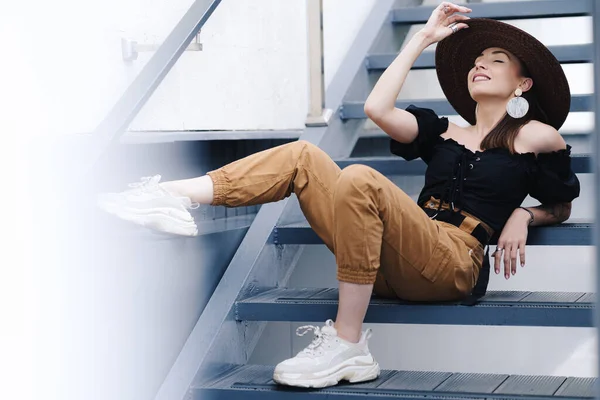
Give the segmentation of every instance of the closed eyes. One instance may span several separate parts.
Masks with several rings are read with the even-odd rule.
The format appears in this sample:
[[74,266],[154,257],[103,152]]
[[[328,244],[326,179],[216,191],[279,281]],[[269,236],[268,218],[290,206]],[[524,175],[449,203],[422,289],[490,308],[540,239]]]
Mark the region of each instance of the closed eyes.
[[[505,63],[505,61],[501,60],[497,59],[499,60],[494,60],[493,62],[501,63]],[[476,67],[477,63],[477,61],[474,65],[473,63],[473,67]]]

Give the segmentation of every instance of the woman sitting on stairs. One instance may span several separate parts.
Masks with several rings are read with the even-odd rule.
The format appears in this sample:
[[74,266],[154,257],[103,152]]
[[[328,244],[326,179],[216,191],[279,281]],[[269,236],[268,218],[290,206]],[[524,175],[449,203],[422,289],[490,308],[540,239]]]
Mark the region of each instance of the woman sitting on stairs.
[[[336,257],[339,286],[339,306],[335,322],[329,319],[323,327],[315,328],[315,340],[301,352],[276,366],[273,379],[280,384],[307,387],[326,387],[344,380],[359,382],[375,379],[381,370],[368,349],[369,330],[362,332],[362,325],[372,294],[412,301],[457,301],[484,292],[490,268],[484,250],[493,234],[498,234],[498,245],[493,255],[495,273],[500,273],[502,263],[506,280],[517,271],[517,259],[525,265],[525,245],[529,226],[561,223],[570,216],[571,201],[579,195],[579,183],[570,166],[570,149],[558,132],[570,109],[570,89],[559,62],[543,44],[525,32],[504,23],[485,19],[472,19],[456,13],[469,13],[471,9],[445,2],[434,10],[426,25],[408,43],[378,81],[365,103],[365,113],[391,137],[391,152],[408,160],[420,157],[427,165],[425,184],[417,203],[378,171],[358,164],[341,170],[320,148],[302,140],[254,154],[197,178],[159,183],[160,176],[146,179],[133,190],[100,196],[100,207],[124,219],[164,232],[194,236],[198,230],[187,208],[197,203],[238,207],[279,201],[294,192],[310,225]],[[463,128],[437,116],[432,110],[411,106],[404,110],[395,108],[395,102],[411,66],[424,49],[437,42],[436,68],[440,84],[449,103],[470,125]],[[519,207],[528,194],[540,201],[541,206],[526,208]]]

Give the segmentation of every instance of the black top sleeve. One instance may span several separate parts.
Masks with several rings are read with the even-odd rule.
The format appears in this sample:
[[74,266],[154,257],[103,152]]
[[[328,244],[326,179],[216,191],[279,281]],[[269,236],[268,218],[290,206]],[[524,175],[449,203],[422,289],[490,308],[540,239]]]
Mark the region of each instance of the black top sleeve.
[[580,195],[580,182],[571,167],[571,159],[570,154],[571,148],[568,144],[566,149],[548,153],[540,153],[532,168],[530,186],[530,196],[545,204],[570,202]]
[[393,139],[390,142],[390,151],[394,154],[402,157],[407,160],[412,160],[420,157],[424,162],[429,163],[433,153],[433,148],[442,133],[446,132],[448,128],[448,119],[445,117],[440,117],[432,110],[411,105],[405,110],[415,115],[418,126],[418,134],[415,140],[410,143],[401,143]]

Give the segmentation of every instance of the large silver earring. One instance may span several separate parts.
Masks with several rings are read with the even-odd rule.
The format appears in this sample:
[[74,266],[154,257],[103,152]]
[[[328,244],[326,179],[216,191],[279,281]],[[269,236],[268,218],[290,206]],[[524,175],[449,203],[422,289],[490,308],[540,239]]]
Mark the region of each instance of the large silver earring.
[[524,117],[527,113],[529,109],[529,103],[525,98],[521,97],[522,91],[519,87],[515,91],[515,97],[509,100],[506,106],[506,110],[508,114],[513,118],[518,119]]

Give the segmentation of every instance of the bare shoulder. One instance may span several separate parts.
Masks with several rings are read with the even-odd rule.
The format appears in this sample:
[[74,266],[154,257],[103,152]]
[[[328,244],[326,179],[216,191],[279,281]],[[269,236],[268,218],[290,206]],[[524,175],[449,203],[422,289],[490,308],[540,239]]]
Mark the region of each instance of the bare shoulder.
[[560,150],[566,148],[566,144],[563,138],[555,128],[547,124],[533,120],[523,126],[519,132],[515,145],[517,145],[525,151],[524,152],[545,153]]
[[459,138],[465,134],[469,134],[473,131],[468,127],[464,127],[456,124],[454,122],[448,121],[448,128],[446,132],[445,132],[441,135],[442,137],[453,138]]

